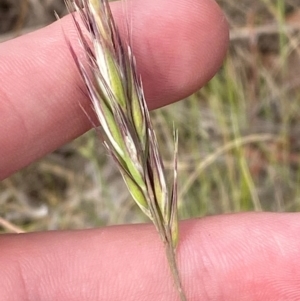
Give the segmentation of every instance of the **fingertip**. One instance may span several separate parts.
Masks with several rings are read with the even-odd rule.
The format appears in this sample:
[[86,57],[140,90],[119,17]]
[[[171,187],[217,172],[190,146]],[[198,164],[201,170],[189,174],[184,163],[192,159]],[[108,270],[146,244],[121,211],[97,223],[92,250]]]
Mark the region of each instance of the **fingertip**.
[[192,0],[179,1],[159,0],[154,0],[146,6],[140,1],[133,1],[132,19],[134,52],[137,59],[138,68],[141,73],[144,85],[146,97],[150,108],[157,108],[179,100],[193,93],[203,86],[220,68],[227,50],[229,38],[228,24],[222,11],[215,1],[208,0],[204,1]]

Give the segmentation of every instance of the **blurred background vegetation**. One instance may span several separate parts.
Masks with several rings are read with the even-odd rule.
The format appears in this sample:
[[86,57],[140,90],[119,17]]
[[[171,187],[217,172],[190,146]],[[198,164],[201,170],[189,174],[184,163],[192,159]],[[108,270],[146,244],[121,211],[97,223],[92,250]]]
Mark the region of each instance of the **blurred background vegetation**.
[[[299,51],[300,33],[300,0],[218,0],[230,23],[230,48],[224,65],[215,77],[202,89],[182,102],[151,112],[165,162],[166,169],[170,171],[172,167],[173,140],[172,136],[173,120],[179,131],[179,179],[180,213],[182,218],[196,217],[215,214],[253,210],[260,211],[298,211],[300,207],[300,63]],[[0,183],[0,232],[9,232],[19,230],[28,231],[87,228],[113,224],[147,221],[131,199],[121,178],[112,161],[105,152],[93,130],[18,172]],[[54,21],[54,9],[61,15],[66,13],[62,0],[0,0],[0,42],[24,33]]]

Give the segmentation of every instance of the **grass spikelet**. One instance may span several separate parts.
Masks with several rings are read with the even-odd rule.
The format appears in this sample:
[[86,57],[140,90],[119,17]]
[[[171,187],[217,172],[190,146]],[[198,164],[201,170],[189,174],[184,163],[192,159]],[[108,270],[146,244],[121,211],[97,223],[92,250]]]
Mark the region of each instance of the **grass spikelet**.
[[107,0],[66,0],[66,4],[70,12],[77,12],[85,29],[82,28],[76,16],[72,14],[78,33],[80,43],[84,51],[88,64],[84,64],[77,56],[71,45],[70,50],[85,84],[92,106],[101,125],[101,137],[105,146],[115,161],[133,198],[140,208],[153,222],[165,246],[168,260],[175,284],[179,292],[181,300],[187,300],[182,287],[176,262],[175,251],[178,241],[177,192],[177,150],[178,144],[177,131],[175,135],[174,170],[174,179],[171,191],[167,186],[163,164],[158,148],[156,136],[152,126],[143,91],[142,83],[136,71],[135,59],[129,44],[122,41],[115,23]]

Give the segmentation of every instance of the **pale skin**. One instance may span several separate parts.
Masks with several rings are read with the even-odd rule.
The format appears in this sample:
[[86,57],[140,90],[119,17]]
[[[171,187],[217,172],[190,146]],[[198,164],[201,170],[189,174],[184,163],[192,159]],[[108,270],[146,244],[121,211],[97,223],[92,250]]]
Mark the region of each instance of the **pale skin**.
[[[90,300],[131,300],[178,300],[177,293],[172,283],[162,244],[152,224],[112,227],[89,230],[6,235],[0,236],[0,274],[0,301],[29,300]],[[181,223],[181,239],[178,251],[178,260],[184,287],[189,301],[203,300],[300,300],[300,214],[245,213],[241,214],[219,216],[189,221]],[[57,23],[31,34],[0,45],[0,167],[0,178],[2,179],[90,129],[90,123],[80,107],[78,101],[87,109],[88,101],[80,90],[82,83],[64,41],[61,25],[76,43],[76,35],[69,17],[65,17],[61,24]],[[188,95],[199,88],[212,77],[222,63],[228,43],[228,28],[224,17],[215,3],[209,0],[161,0],[141,1],[132,1],[133,25],[133,40],[139,68],[143,78],[147,100],[150,108],[156,108],[168,104]],[[120,25],[123,11],[119,4],[113,4],[113,11]]]

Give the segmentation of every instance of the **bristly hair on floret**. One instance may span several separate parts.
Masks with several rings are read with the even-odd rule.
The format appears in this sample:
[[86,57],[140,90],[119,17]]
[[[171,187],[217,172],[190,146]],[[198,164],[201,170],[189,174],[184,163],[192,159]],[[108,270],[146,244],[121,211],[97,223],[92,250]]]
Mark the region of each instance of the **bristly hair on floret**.
[[[108,0],[65,0],[67,8],[72,14],[86,61],[84,62],[78,57],[72,45],[68,42],[71,53],[85,84],[90,101],[101,126],[101,137],[106,148],[114,159],[134,200],[142,210],[154,223],[166,248],[169,262],[176,284],[181,296],[181,300],[186,300],[181,284],[175,258],[175,249],[178,243],[177,190],[177,159],[178,135],[174,130],[175,149],[174,154],[174,180],[170,191],[167,185],[163,163],[159,151],[156,136],[150,118],[144,95],[141,78],[137,75],[135,59],[129,42],[121,39],[118,29],[114,21]],[[77,19],[78,15],[82,23]]]

